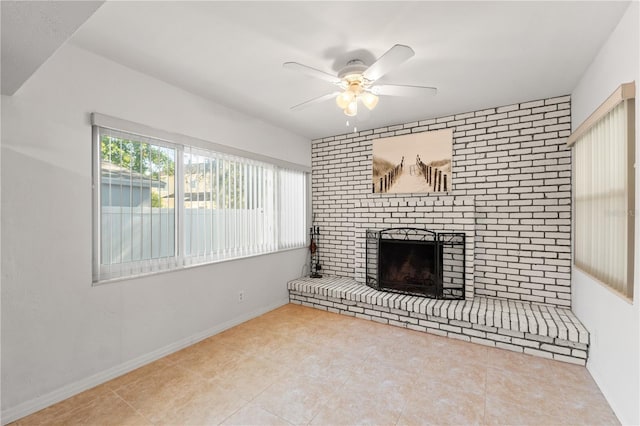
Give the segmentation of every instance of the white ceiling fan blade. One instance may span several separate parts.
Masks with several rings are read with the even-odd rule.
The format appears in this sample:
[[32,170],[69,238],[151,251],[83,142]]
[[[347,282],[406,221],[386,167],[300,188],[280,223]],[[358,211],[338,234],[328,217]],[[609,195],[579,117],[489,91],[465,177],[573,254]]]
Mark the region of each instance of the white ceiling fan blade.
[[383,55],[363,73],[364,78],[370,81],[374,81],[377,80],[390,71],[416,54],[409,46],[396,44]]
[[294,106],[289,109],[294,110],[301,110],[307,107],[315,104],[320,103],[325,101],[336,97],[340,92],[336,91],[337,92],[334,92],[317,97]]
[[342,81],[338,77],[317,69],[295,62],[287,62],[283,64],[284,68],[295,71],[301,72],[310,76],[324,80],[334,84],[338,84]]
[[437,88],[433,87],[404,85],[388,85],[378,85],[371,87],[371,92],[377,95],[398,96],[415,97],[431,95],[437,94]]

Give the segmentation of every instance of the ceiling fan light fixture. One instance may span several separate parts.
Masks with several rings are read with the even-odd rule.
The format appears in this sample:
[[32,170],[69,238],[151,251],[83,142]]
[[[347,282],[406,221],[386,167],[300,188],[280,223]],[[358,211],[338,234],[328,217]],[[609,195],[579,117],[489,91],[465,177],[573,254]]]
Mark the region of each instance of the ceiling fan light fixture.
[[355,96],[351,91],[346,90],[338,95],[336,98],[336,104],[342,109],[346,109],[350,103],[354,100]]
[[373,110],[376,106],[378,103],[379,97],[374,94],[370,92],[364,92],[360,97],[363,103],[369,110]]
[[345,115],[352,117],[356,115],[357,115],[357,98],[354,98],[347,106],[344,110]]

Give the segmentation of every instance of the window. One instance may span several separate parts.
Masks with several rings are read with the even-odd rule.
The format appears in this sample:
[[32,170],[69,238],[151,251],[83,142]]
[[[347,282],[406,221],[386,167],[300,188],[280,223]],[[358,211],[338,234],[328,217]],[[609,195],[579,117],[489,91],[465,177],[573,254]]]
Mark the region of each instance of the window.
[[[94,283],[200,264],[305,246],[308,205],[308,177],[305,171],[265,161],[231,153],[219,152],[202,147],[94,125]],[[102,116],[93,121],[112,123]]]
[[635,89],[624,85],[569,137],[569,144],[574,144],[574,204],[575,212],[574,233],[574,265],[589,274],[607,286],[629,298],[633,298],[634,230],[634,181],[635,138],[634,134],[635,106],[633,100]]

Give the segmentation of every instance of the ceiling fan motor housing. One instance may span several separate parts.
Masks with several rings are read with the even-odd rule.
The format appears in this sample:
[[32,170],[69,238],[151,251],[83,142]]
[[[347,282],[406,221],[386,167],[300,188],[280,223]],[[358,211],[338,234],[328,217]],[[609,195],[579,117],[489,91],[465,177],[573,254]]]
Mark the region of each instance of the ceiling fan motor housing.
[[368,66],[358,59],[354,59],[349,61],[346,66],[341,69],[338,74],[338,77],[344,81],[345,80],[350,83],[354,81],[359,81],[360,83],[364,83],[364,79],[362,74],[367,70]]

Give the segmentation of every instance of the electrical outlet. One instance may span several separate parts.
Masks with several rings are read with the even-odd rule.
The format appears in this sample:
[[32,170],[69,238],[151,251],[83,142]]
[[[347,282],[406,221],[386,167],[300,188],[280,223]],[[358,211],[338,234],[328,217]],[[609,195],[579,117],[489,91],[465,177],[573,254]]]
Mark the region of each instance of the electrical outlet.
[[243,290],[239,292],[238,297],[238,303],[243,303],[245,300],[246,295],[244,290]]

